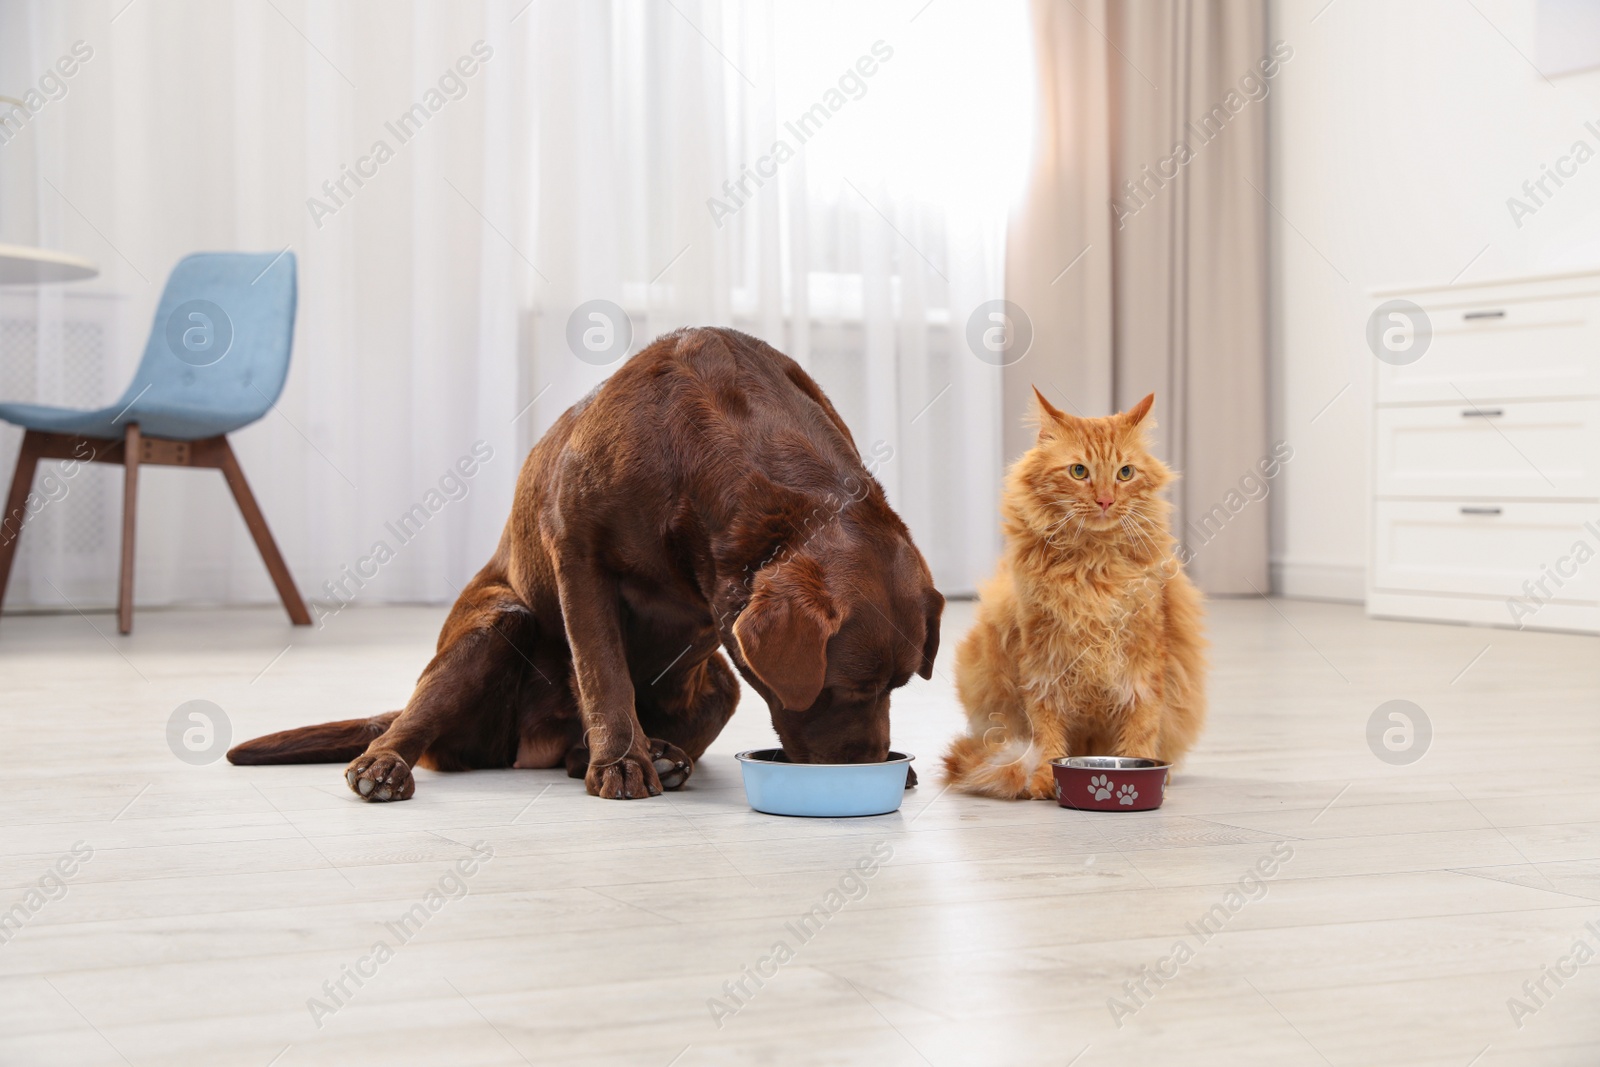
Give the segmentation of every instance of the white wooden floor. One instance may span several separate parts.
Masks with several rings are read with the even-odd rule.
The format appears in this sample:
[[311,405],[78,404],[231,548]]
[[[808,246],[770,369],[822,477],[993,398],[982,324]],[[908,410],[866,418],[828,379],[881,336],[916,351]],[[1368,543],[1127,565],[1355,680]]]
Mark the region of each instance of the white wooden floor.
[[[750,1064],[1111,1064],[1584,1065],[1600,1063],[1600,959],[1557,981],[1544,973],[1583,942],[1600,950],[1600,646],[1591,638],[1370,621],[1351,606],[1262,601],[1213,603],[1212,725],[1159,813],[1095,814],[941,794],[935,759],[959,720],[947,671],[971,605],[951,605],[941,674],[896,698],[896,745],[917,753],[925,781],[896,816],[814,822],[758,816],[745,807],[732,752],[771,740],[764,712],[751,695],[684,792],[648,801],[600,802],[558,772],[422,773],[415,801],[369,807],[346,792],[337,767],[238,768],[184,763],[168,748],[167,719],[183,702],[204,698],[225,709],[234,736],[397,707],[430,652],[442,609],[348,610],[320,632],[292,632],[276,611],[141,612],[133,638],[116,638],[110,616],[13,617],[0,621],[0,902],[21,925],[0,930],[0,1064],[281,1065]],[[1381,762],[1365,739],[1369,715],[1391,698],[1415,701],[1433,722],[1431,749],[1409,767]],[[816,905],[837,910],[805,941],[794,927]],[[1247,876],[1276,849],[1293,854],[1261,883]],[[30,895],[62,857],[73,876]],[[420,902],[424,918],[407,931],[388,926]],[[890,857],[860,882],[848,873],[873,855]],[[1220,904],[1205,942],[1190,928]],[[461,873],[477,841],[493,855]],[[1509,997],[1531,1009],[1513,1020]]]

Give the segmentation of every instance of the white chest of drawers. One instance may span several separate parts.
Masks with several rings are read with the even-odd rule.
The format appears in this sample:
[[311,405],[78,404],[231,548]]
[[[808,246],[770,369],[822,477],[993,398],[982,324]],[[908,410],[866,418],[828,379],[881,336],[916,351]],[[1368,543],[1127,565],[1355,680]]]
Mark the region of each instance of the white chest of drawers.
[[1377,293],[1376,302],[1403,299],[1421,307],[1433,335],[1422,357],[1404,365],[1375,360],[1371,529],[1367,598],[1369,615],[1600,633],[1600,270],[1492,283]]

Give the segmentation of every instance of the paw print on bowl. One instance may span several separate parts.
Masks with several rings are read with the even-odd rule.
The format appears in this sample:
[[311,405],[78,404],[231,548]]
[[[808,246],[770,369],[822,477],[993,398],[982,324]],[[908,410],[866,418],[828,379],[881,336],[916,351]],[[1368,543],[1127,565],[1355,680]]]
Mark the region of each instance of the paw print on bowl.
[[[1162,806],[1169,766],[1152,758],[1117,756],[1078,756],[1051,759],[1051,772],[1062,789],[1057,799],[1060,807],[1086,811],[1109,812],[1138,812],[1154,810]],[[1085,786],[1089,795],[1084,797]]]

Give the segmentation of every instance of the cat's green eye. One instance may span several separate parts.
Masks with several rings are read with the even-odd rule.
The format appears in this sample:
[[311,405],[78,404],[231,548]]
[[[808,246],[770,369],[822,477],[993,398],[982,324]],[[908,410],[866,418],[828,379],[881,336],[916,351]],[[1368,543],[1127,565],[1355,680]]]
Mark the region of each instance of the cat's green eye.
[[1081,480],[1088,477],[1088,470],[1084,464],[1078,463],[1072,465],[1069,469],[1069,473],[1073,478]]
[[1117,474],[1117,479],[1124,482],[1129,481],[1134,476],[1135,470],[1131,465],[1124,465],[1119,470]]

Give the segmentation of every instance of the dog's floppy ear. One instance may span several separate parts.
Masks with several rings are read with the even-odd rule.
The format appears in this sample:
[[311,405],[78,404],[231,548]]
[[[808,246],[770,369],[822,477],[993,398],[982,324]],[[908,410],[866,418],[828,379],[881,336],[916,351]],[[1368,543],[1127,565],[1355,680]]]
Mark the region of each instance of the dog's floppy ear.
[[815,702],[825,683],[827,642],[839,629],[843,621],[827,589],[820,569],[808,559],[798,558],[771,565],[758,574],[751,599],[732,628],[745,664],[772,690],[786,710],[805,710]]
[[924,679],[931,679],[935,659],[940,641],[940,627],[945,598],[936,590],[930,587],[925,594],[926,610],[925,633],[923,644],[921,663],[917,673]]

